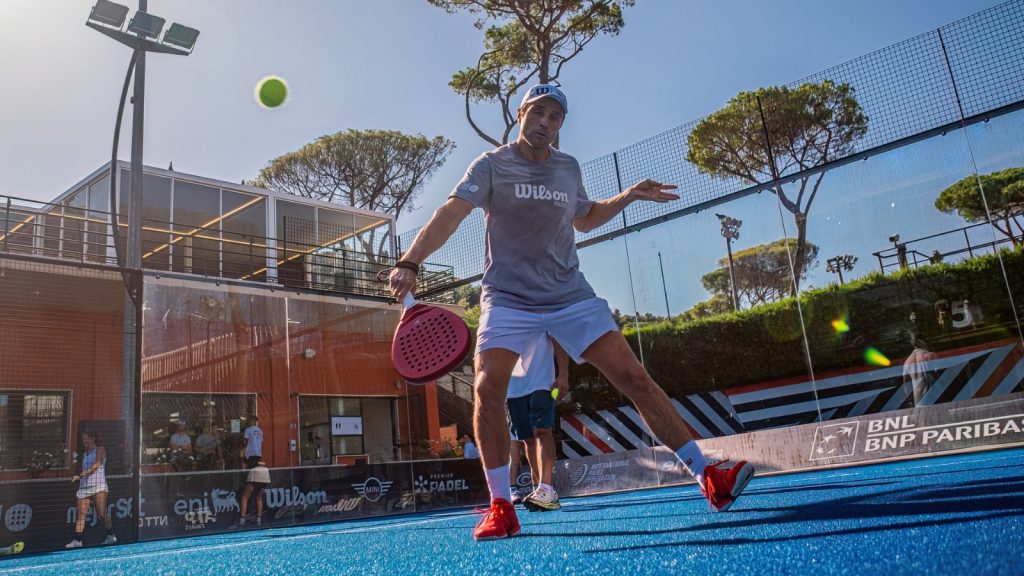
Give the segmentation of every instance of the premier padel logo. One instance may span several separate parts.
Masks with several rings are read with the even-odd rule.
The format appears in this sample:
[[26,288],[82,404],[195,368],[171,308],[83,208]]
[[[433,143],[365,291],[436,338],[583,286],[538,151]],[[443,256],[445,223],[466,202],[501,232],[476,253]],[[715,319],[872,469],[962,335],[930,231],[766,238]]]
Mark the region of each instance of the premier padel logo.
[[393,483],[393,481],[381,480],[374,477],[369,477],[364,482],[351,484],[352,486],[360,496],[369,502],[378,502],[387,492]]
[[414,482],[414,493],[444,492],[463,491],[469,490],[468,482],[462,478],[455,478],[453,473],[436,473],[428,476],[419,475]]

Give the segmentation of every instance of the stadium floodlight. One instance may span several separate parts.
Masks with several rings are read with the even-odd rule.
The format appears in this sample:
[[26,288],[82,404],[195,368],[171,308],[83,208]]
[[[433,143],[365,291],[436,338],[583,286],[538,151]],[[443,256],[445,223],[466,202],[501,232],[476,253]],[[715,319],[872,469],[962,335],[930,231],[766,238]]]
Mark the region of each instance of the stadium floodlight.
[[827,265],[826,269],[828,272],[838,274],[840,284],[844,283],[842,272],[843,270],[852,271],[859,257],[847,254],[843,254],[827,259]]
[[158,37],[165,23],[165,19],[140,10],[136,12],[129,24],[127,30],[142,37],[154,39]]
[[164,35],[163,39],[163,43],[178,47],[190,52],[195,44],[200,32],[196,29],[192,28],[173,22]]
[[97,0],[97,4],[92,9],[88,20],[116,28],[120,30],[125,21],[129,8],[125,6],[106,0]]

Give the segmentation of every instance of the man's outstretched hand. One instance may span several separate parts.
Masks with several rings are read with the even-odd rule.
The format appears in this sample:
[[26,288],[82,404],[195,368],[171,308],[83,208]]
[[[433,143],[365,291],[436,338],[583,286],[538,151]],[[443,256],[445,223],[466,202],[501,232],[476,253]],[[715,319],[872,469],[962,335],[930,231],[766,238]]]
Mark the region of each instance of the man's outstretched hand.
[[667,184],[663,184],[650,179],[646,179],[629,188],[628,192],[631,200],[642,200],[663,203],[671,201],[678,200],[681,196],[667,191],[677,189],[677,185]]

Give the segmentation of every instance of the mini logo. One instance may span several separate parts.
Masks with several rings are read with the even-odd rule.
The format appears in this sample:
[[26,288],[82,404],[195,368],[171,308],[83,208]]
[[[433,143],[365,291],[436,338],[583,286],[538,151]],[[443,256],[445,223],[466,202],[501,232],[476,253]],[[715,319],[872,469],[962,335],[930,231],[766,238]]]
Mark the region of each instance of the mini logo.
[[588,465],[584,463],[570,472],[570,480],[573,486],[579,485],[586,477],[588,469]]
[[859,428],[859,420],[847,423],[835,424],[817,427],[811,447],[810,461],[849,456],[854,454],[856,441]]
[[23,504],[18,504],[9,507],[4,516],[4,522],[6,529],[12,532],[18,532],[27,528],[31,522],[32,518],[32,509],[29,505]]
[[352,485],[358,494],[369,502],[378,502],[384,494],[388,491],[394,481],[383,481],[373,477],[369,477],[364,482]]

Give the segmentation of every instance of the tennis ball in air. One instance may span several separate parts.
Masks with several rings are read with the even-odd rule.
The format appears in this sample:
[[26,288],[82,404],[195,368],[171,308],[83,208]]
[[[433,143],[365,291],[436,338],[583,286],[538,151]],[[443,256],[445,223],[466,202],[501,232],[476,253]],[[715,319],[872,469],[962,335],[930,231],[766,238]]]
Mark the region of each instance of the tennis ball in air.
[[551,390],[551,395],[553,399],[557,399],[559,394],[559,388],[556,387]]
[[265,108],[274,108],[279,106],[287,100],[288,89],[287,85],[282,78],[274,76],[269,76],[262,79],[256,86],[255,95],[258,103]]

